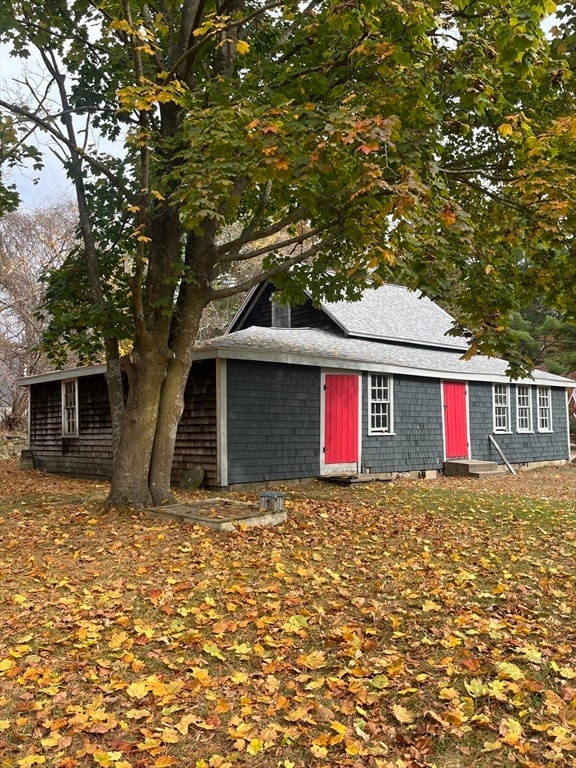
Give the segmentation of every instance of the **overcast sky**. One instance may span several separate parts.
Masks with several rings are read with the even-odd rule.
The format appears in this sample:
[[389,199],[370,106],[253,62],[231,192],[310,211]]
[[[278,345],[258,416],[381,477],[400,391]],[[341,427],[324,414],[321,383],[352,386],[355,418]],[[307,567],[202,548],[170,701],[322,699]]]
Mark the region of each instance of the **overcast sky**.
[[[48,148],[46,138],[38,133],[36,140],[37,144],[43,151],[45,167],[39,172],[32,169],[12,170],[6,180],[16,184],[21,196],[23,207],[30,208],[47,205],[54,203],[66,196],[72,197],[72,188],[58,160]],[[23,79],[23,66],[29,69],[31,79],[35,69],[33,61],[29,60],[23,65],[22,61],[9,56],[7,45],[0,44],[0,92],[5,99],[18,85],[15,81]],[[35,71],[40,71],[38,66]]]

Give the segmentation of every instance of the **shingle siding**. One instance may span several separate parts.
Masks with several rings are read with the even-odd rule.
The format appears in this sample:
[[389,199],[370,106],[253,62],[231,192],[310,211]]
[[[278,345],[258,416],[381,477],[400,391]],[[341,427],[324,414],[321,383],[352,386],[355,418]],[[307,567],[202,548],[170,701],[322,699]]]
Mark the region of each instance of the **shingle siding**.
[[510,463],[519,465],[533,462],[567,460],[569,456],[566,422],[566,394],[564,388],[550,388],[552,410],[552,432],[538,432],[537,387],[531,385],[532,404],[533,432],[516,432],[516,387],[513,383],[509,388],[510,406],[510,423],[511,431],[507,433],[493,433],[493,386],[487,383],[470,383],[469,388],[470,433],[471,439],[472,457],[476,459],[503,462],[489,438],[489,434],[495,439]]
[[65,474],[109,478],[112,470],[111,421],[106,382],[103,375],[78,377],[78,405],[79,433],[77,437],[62,437],[61,397],[61,381],[52,381],[32,386],[30,392],[30,425],[29,447],[33,452],[35,468]]
[[195,465],[202,466],[205,471],[205,481],[209,486],[217,485],[217,406],[216,383],[216,364],[214,359],[193,364],[185,390],[185,407],[178,427],[172,471],[172,481],[177,484],[186,470]]
[[312,477],[319,475],[320,433],[320,369],[307,366],[295,366],[232,360],[227,364],[227,411],[228,415],[227,438],[228,484]]
[[442,469],[444,452],[440,381],[398,376],[393,377],[393,417],[394,435],[369,435],[369,375],[363,375],[362,470],[372,472],[397,472],[434,469]]
[[[320,475],[322,374],[320,367],[228,359],[226,403],[228,416],[226,446],[221,460],[227,462],[229,484],[310,478]],[[61,380],[34,384],[30,389],[30,443],[36,468],[54,472],[108,478],[112,468],[110,415],[105,377],[101,374],[78,377],[79,436],[62,437],[61,406]],[[393,376],[393,435],[369,435],[369,373],[362,374],[361,470],[377,473],[443,469],[444,456],[442,380],[399,375]],[[510,462],[516,465],[569,459],[566,419],[566,396],[564,388],[550,388],[553,432],[538,432],[537,386],[531,384],[533,432],[520,434],[516,428],[516,384],[509,387],[511,433],[493,433],[493,384],[469,382],[468,388],[470,455],[473,459],[503,462],[488,437],[493,436]],[[191,464],[200,464],[206,469],[206,483],[217,485],[217,404],[215,360],[195,363],[186,389],[186,407],[179,427],[173,471],[175,482]]]
[[[275,289],[269,282],[260,293],[257,299],[247,312],[231,328],[231,332],[244,328],[248,328],[252,326],[272,327],[272,296]],[[314,306],[309,298],[303,304],[290,306],[290,328],[307,328],[314,327],[341,333],[337,325],[322,311]]]

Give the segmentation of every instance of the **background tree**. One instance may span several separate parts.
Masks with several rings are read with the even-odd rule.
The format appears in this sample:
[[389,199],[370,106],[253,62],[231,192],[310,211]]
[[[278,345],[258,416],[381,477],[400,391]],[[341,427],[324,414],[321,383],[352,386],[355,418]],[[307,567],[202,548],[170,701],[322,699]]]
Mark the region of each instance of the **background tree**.
[[51,366],[47,357],[38,350],[45,326],[37,315],[37,309],[43,298],[44,288],[42,277],[49,270],[60,266],[73,245],[75,237],[76,217],[74,208],[69,201],[62,201],[51,206],[27,212],[10,212],[0,219],[0,364],[2,387],[0,406],[4,426],[10,428],[23,428],[26,400],[25,391],[16,384],[20,377],[42,372]]
[[534,367],[542,368],[552,373],[565,376],[576,373],[576,324],[565,320],[564,316],[557,311],[546,306],[540,297],[531,306],[513,314],[510,323],[510,327],[523,354],[532,361]]
[[[527,144],[515,138],[517,114],[534,130],[549,127],[551,115],[534,96],[549,85],[545,105],[557,106],[550,51],[542,33],[541,18],[555,9],[549,0],[391,2],[387,0],[268,0],[76,0],[22,3],[8,0],[0,12],[2,37],[20,57],[35,48],[46,71],[45,87],[30,94],[28,103],[0,99],[0,107],[13,119],[48,133],[59,145],[76,191],[82,243],[51,281],[48,301],[58,329],[85,329],[84,337],[105,349],[114,429],[114,469],[109,503],[134,505],[169,499],[173,447],[200,318],[209,302],[238,294],[262,278],[273,278],[288,300],[301,301],[305,287],[316,297],[354,299],[366,285],[391,278],[457,305],[473,350],[510,351],[505,334],[508,313],[522,304],[538,284],[508,258],[517,232],[531,228],[530,255],[537,264],[548,245],[535,225],[530,188],[517,186]],[[258,274],[233,283],[222,279],[232,265],[260,259]],[[93,131],[122,145],[117,156],[103,154],[87,142]],[[119,345],[128,339],[132,350],[123,362],[130,383],[124,411]],[[82,343],[79,334],[69,333],[70,342]]]

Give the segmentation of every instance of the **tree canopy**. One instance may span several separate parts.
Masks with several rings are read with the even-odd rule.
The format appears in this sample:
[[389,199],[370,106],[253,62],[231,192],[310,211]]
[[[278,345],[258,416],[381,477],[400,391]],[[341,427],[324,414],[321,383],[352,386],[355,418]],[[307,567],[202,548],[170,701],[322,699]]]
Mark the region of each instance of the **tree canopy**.
[[[4,157],[24,150],[30,130],[44,131],[55,141],[78,196],[79,244],[51,283],[50,305],[56,331],[72,344],[101,343],[106,351],[117,447],[112,502],[142,502],[149,490],[155,498],[167,497],[170,451],[200,317],[208,302],[243,291],[262,278],[272,278],[288,300],[299,301],[305,288],[316,298],[353,298],[368,285],[393,279],[453,305],[473,351],[508,352],[513,365],[522,363],[506,336],[507,317],[550,281],[571,270],[573,91],[573,10],[559,11],[557,38],[546,39],[541,21],[556,9],[550,0],[455,1],[337,0],[156,0],[8,0],[0,12],[1,39],[21,58],[36,50],[45,72],[44,84],[23,99],[1,99]],[[119,386],[119,342],[128,342],[131,352],[124,362],[131,388],[125,410]],[[227,277],[231,265],[260,259],[258,274],[239,282]],[[92,139],[93,135],[107,139],[106,152]],[[567,307],[570,289],[557,298]],[[553,183],[560,168],[562,184]]]

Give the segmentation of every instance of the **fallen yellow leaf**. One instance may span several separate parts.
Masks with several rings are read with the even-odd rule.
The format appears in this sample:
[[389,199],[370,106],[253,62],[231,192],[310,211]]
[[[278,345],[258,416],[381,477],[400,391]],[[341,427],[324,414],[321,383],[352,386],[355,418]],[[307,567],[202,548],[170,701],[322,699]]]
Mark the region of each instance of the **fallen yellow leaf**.
[[315,744],[311,744],[310,751],[313,755],[315,757],[319,759],[324,759],[328,756],[328,751],[325,747]]
[[131,697],[131,698],[140,699],[144,698],[150,691],[149,685],[146,680],[142,680],[131,683],[126,690],[127,695]]
[[504,742],[512,746],[516,745],[522,737],[522,728],[520,723],[513,718],[503,718],[500,723],[499,732]]
[[498,750],[502,748],[502,743],[499,739],[494,741],[484,741],[483,752],[489,752]]
[[407,724],[414,722],[415,718],[415,714],[406,708],[401,705],[392,705],[392,712],[394,716],[400,723]]

